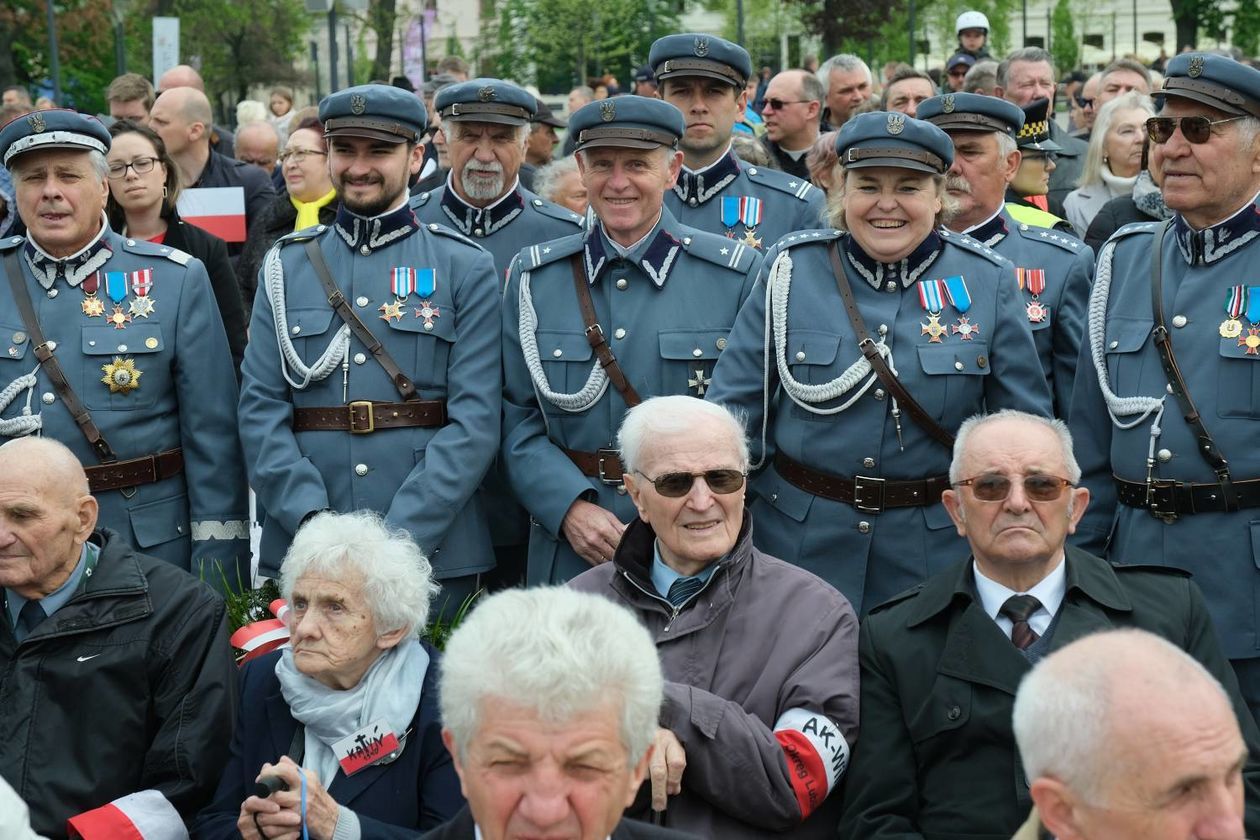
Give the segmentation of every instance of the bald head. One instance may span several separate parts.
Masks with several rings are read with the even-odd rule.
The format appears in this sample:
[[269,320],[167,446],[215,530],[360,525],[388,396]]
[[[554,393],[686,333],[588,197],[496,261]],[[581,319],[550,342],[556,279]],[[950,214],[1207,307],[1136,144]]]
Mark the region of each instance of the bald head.
[[235,136],[235,156],[237,160],[257,166],[269,175],[273,172],[277,161],[280,139],[276,130],[272,124],[264,121],[246,123],[239,127]]
[[203,156],[209,154],[209,142],[212,120],[210,104],[204,93],[195,89],[184,87],[165,91],[157,98],[150,113],[150,126],[161,136],[169,154],[178,162],[191,151]]
[[177,88],[192,88],[204,92],[205,88],[204,81],[198,72],[189,65],[177,65],[162,74],[158,81],[157,90],[165,91]]
[[40,484],[63,489],[73,497],[89,494],[87,477],[79,460],[69,448],[55,439],[39,437],[24,437],[11,440],[0,446],[0,472],[20,475],[33,484]]

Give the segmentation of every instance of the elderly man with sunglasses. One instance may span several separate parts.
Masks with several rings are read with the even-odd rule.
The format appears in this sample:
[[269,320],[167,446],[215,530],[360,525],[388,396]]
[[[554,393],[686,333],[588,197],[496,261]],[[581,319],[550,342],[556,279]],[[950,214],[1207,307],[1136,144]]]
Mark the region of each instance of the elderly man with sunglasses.
[[1194,574],[1253,715],[1260,711],[1260,457],[1256,422],[1260,417],[1260,287],[1256,267],[1260,257],[1260,72],[1223,56],[1187,53],[1170,60],[1164,88],[1155,94],[1159,115],[1148,120],[1150,168],[1174,217],[1168,222],[1130,225],[1117,232],[1100,250],[1069,423],[1077,440],[1085,481],[1096,501],[1082,518],[1074,542],[1117,563],[1151,563],[1176,566]]
[[1158,566],[1114,566],[1064,542],[1090,507],[1091,491],[1078,485],[1080,473],[1065,423],[1011,410],[969,418],[958,430],[943,503],[973,555],[870,612],[862,626],[860,643],[862,732],[847,785],[840,837],[883,838],[1010,838],[1032,808],[1010,721],[1020,679],[1044,656],[1085,635],[1113,628],[1139,628],[1163,637],[1201,662],[1228,690],[1251,756],[1243,773],[1249,834],[1256,837],[1260,822],[1260,736],[1210,624],[1202,594],[1184,571]]
[[599,566],[570,581],[573,588],[602,595],[631,609],[654,636],[667,682],[649,780],[629,816],[653,816],[671,827],[712,838],[834,838],[841,799],[836,793],[857,731],[857,617],[847,600],[826,582],[804,570],[754,549],[751,517],[743,510],[749,451],[742,423],[725,407],[683,395],[651,398],[628,411],[617,435],[627,489],[639,515],[626,529],[612,563]]

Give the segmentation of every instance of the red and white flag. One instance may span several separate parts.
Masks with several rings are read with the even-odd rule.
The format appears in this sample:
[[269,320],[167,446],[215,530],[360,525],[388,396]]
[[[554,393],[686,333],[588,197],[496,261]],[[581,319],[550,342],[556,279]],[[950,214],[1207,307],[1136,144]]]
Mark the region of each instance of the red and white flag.
[[243,187],[224,187],[220,188],[189,188],[181,191],[177,202],[177,210],[183,219],[219,237],[227,242],[243,242],[246,238],[245,200]]
[[229,640],[231,645],[244,653],[238,664],[243,665],[247,662],[279,648],[288,643],[290,634],[285,620],[290,609],[284,599],[275,599],[269,605],[270,610],[276,618],[257,621],[243,626],[233,633]]
[[122,797],[95,809],[70,817],[67,822],[68,837],[86,840],[186,840],[188,834],[181,817],[171,803],[157,790],[145,790]]

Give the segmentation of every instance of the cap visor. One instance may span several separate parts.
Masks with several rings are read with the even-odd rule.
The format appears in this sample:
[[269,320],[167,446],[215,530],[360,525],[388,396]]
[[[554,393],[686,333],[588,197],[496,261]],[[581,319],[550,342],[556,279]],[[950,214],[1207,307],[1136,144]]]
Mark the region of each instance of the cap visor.
[[926,119],[944,131],[965,131],[1010,133],[1010,126],[995,120],[991,120],[972,114],[963,114],[956,113],[947,115],[938,115]]
[[1207,93],[1182,89],[1175,90],[1163,90],[1155,92],[1152,96],[1158,108],[1163,109],[1165,97],[1172,96],[1188,99],[1208,106],[1231,115],[1248,116],[1247,112],[1235,105],[1226,102]]
[[1046,152],[1051,152],[1062,151],[1063,147],[1059,144],[1049,139],[1018,145],[1022,149],[1029,149]]
[[664,144],[643,140],[627,138],[599,138],[588,142],[578,144],[576,150],[600,147],[611,147],[641,149],[649,149],[662,148]]
[[393,143],[405,143],[410,139],[397,134],[368,128],[349,126],[343,126],[325,134],[325,138],[333,138],[343,136],[359,137]]
[[733,79],[729,74],[725,75],[717,71],[689,68],[656,74],[655,80],[658,85],[665,80],[673,78],[696,77],[703,77],[717,80],[735,87],[742,87],[742,84]]
[[844,163],[842,158],[841,163],[846,170],[852,169],[881,167],[890,168],[908,169],[933,174],[943,174],[928,164],[899,157],[882,157],[880,158],[867,158],[851,163]]
[[445,115],[441,117],[442,121],[449,121],[458,122],[463,121],[491,123],[517,126],[527,124],[528,119],[508,116],[499,114],[470,112],[457,115]]

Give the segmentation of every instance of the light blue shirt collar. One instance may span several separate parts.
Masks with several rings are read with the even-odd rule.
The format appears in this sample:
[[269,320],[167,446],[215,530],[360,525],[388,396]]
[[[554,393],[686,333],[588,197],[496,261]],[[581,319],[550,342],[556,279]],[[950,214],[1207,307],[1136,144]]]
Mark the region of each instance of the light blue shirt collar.
[[[94,564],[99,554],[99,548],[90,542],[85,542],[78,562],[68,578],[60,587],[39,601],[46,616],[51,616],[68,602],[77,591],[79,583],[82,579],[89,560]],[[15,629],[19,615],[28,600],[6,587],[4,593],[10,627]]]
[[1061,556],[1058,563],[1053,570],[1026,593],[1019,593],[985,576],[973,561],[975,584],[982,608],[998,625],[1008,637],[1012,634],[1013,624],[1009,618],[999,615],[1000,609],[1009,598],[1018,594],[1028,594],[1037,598],[1042,607],[1029,617],[1028,624],[1039,636],[1045,633],[1062,603],[1066,590],[1066,579],[1065,558]]
[[[684,577],[665,563],[662,559],[659,549],[659,541],[654,543],[654,554],[651,571],[651,580],[655,588],[662,598],[668,598],[668,592],[675,581]],[[714,562],[695,576],[706,583],[717,570],[719,562]]]

